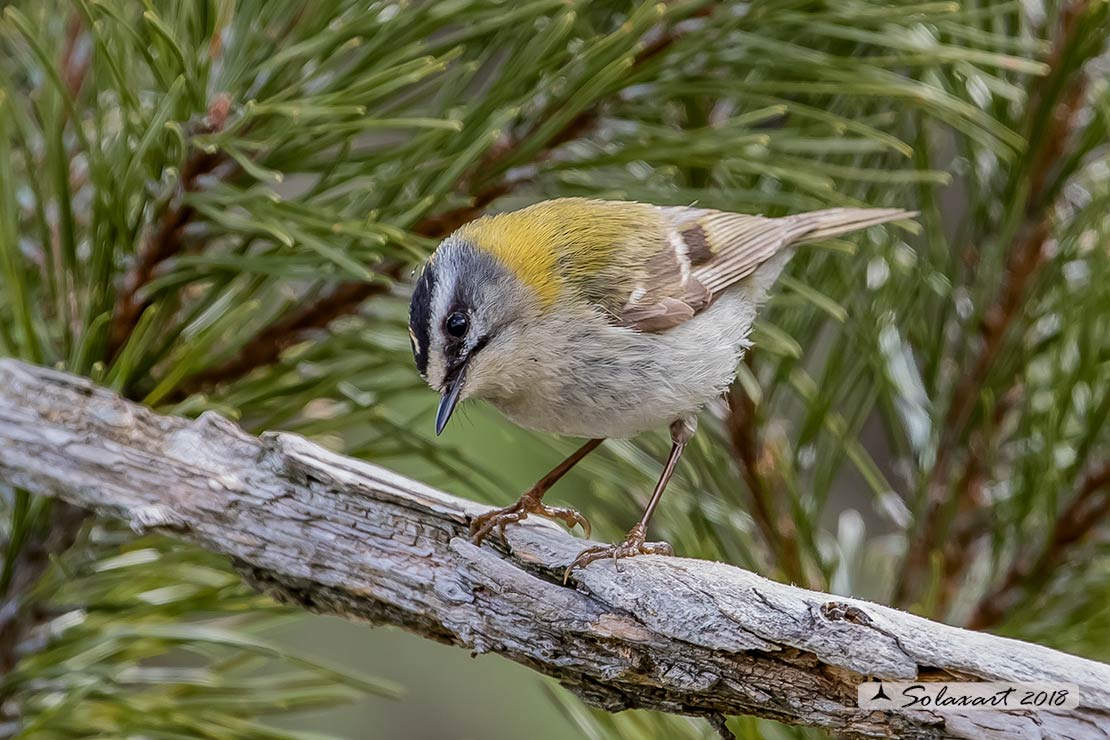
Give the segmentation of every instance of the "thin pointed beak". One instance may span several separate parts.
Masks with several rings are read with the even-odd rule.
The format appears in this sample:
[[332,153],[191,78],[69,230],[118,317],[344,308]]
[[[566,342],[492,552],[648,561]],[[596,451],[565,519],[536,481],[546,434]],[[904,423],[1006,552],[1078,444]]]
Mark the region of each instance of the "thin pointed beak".
[[466,374],[466,368],[462,367],[448,389],[444,392],[439,405],[436,417],[435,428],[436,436],[440,435],[447,424],[459,400],[461,390],[465,382]]

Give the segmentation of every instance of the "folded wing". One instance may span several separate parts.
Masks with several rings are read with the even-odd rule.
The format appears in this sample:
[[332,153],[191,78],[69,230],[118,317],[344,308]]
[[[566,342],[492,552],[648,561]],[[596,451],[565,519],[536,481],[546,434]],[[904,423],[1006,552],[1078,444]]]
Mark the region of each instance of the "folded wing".
[[651,256],[645,266],[643,281],[631,293],[617,320],[623,325],[649,332],[664,331],[690,319],[710,304],[715,296],[751,275],[770,258],[788,246],[830,238],[887,222],[910,218],[915,213],[898,209],[837,208],[777,218],[738,214],[698,208],[667,207],[658,209],[664,219],[667,240],[671,248],[660,250]]

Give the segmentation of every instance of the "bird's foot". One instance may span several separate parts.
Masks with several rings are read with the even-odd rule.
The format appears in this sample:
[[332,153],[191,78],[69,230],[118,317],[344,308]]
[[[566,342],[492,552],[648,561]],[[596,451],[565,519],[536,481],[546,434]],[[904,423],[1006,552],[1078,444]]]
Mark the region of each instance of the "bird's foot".
[[587,519],[574,509],[567,507],[554,507],[543,504],[541,498],[543,493],[537,493],[534,488],[527,492],[514,504],[504,508],[494,510],[475,517],[471,523],[470,530],[471,541],[478,546],[496,527],[503,539],[506,525],[522,521],[530,514],[534,514],[562,521],[570,528],[577,524],[583,529],[585,537],[590,537],[591,527]]
[[673,546],[665,542],[646,542],[646,534],[645,529],[641,524],[637,524],[628,533],[624,541],[618,544],[591,547],[581,552],[565,571],[563,581],[565,585],[573,569],[584,567],[594,561],[612,557],[615,563],[621,558],[633,557],[639,555],[657,555],[674,556]]

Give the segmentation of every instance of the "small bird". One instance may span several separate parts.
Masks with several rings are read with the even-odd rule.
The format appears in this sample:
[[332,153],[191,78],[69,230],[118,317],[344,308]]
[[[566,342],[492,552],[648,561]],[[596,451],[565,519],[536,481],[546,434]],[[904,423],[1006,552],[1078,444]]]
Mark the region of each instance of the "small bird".
[[550,487],[607,438],[627,438],[668,424],[673,446],[642,517],[620,544],[584,549],[564,575],[597,559],[674,553],[666,542],[646,542],[647,527],[683,450],[696,430],[696,413],[732,383],[759,306],[798,244],[820,240],[915,215],[900,209],[834,208],[775,219],[693,207],[663,207],[634,202],[567,198],[542,202],[517,211],[482,217],[461,227],[440,243],[419,274],[411,297],[409,330],[416,367],[428,384],[442,394],[435,422],[436,434],[441,433],[461,399],[484,399],[520,427],[590,440],[528,490],[514,505],[478,516],[470,527],[474,543],[533,513],[580,526],[589,537],[589,522],[574,509],[548,506],[541,500]]

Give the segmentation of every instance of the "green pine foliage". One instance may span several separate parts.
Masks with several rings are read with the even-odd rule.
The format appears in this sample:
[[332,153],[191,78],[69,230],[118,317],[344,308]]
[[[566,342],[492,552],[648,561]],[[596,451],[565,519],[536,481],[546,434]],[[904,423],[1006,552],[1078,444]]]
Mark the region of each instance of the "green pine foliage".
[[[755,330],[755,346],[728,398],[711,407],[654,526],[682,554],[728,561],[780,579],[891,603],[948,621],[1001,630],[1103,660],[1110,659],[1110,467],[1110,176],[1110,15],[1105,0],[918,2],[783,0],[618,3],[584,0],[381,2],[339,0],[20,0],[0,6],[0,354],[72,370],[170,414],[220,410],[252,430],[291,429],[469,496],[505,503],[517,493],[467,445],[435,443],[425,435],[432,399],[412,370],[405,327],[405,284],[411,268],[456,226],[481,213],[559,195],[603,196],[779,215],[836,204],[918,208],[918,233],[889,227],[801,252]],[[0,585],[0,661],[19,662],[0,682],[0,736],[294,737],[259,724],[256,717],[349,699],[353,690],[390,694],[395,688],[281,653],[257,633],[285,613],[246,591],[224,565],[185,547],[131,537],[0,482],[5,550]],[[663,437],[610,444],[577,476],[599,535],[614,538],[632,522],[657,473]],[[652,715],[600,716],[562,694],[555,698],[589,738],[708,737],[708,724]],[[729,726],[742,737],[787,737],[807,733],[737,718]],[[162,668],[165,654],[187,655],[186,668]],[[569,442],[531,440],[562,450]]]

